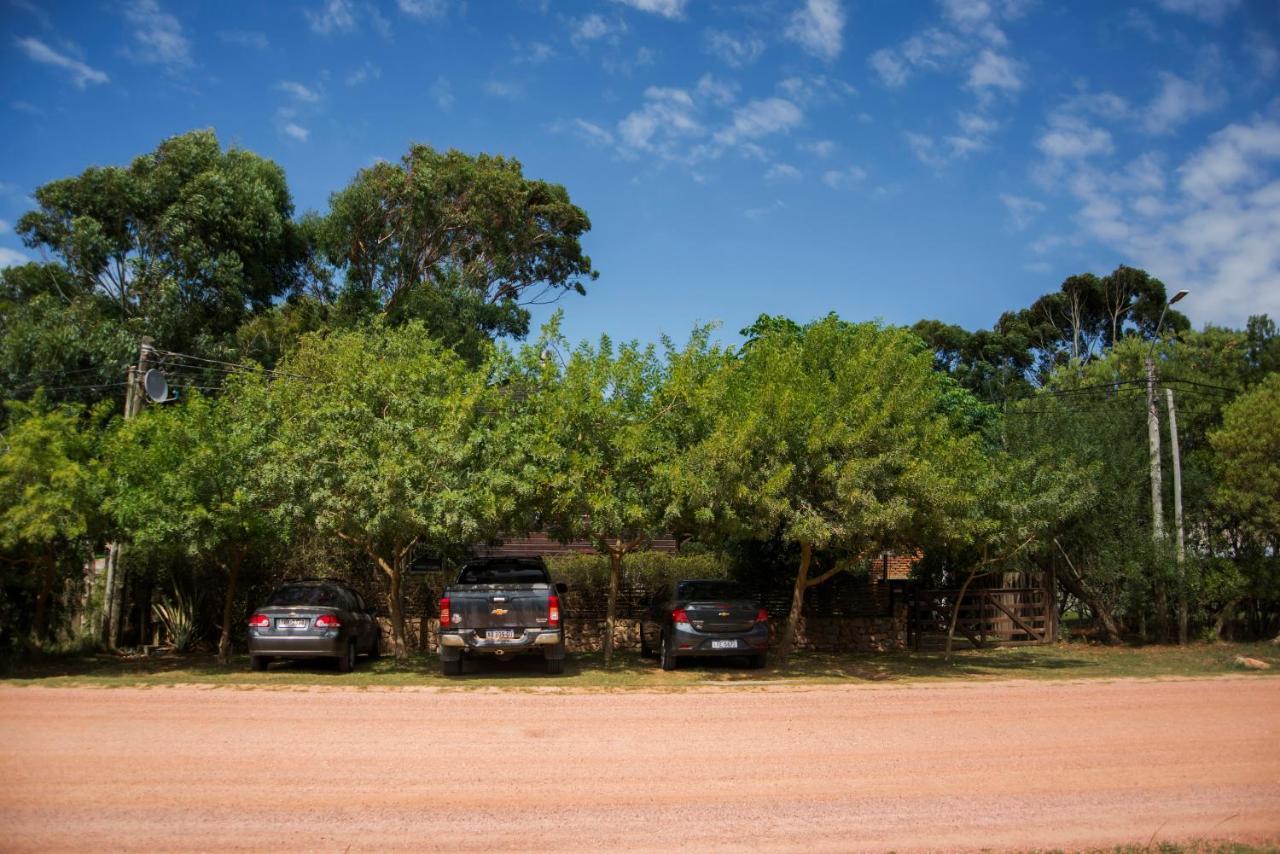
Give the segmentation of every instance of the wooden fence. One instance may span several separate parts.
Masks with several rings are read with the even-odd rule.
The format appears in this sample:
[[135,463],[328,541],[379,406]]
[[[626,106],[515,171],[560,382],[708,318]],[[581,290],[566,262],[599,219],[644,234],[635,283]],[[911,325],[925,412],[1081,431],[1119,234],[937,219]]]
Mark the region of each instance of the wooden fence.
[[[1058,618],[1054,592],[1054,580],[1050,572],[993,578],[997,586],[970,586],[960,603],[955,632],[956,648],[1043,644],[1054,642],[1058,633]],[[918,589],[912,595],[909,628],[910,645],[916,650],[941,648],[945,646],[948,629],[960,589]]]

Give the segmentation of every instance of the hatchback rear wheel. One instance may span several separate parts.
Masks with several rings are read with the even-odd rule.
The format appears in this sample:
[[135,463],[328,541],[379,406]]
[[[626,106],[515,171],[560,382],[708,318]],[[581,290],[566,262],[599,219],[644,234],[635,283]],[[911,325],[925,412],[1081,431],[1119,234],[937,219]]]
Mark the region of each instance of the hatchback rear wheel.
[[349,673],[354,669],[356,658],[356,649],[354,641],[349,641],[344,654],[338,659],[337,664],[338,671],[344,673]]
[[659,663],[662,670],[667,671],[672,671],[677,668],[678,662],[671,647],[672,645],[665,634],[660,638],[659,651]]
[[250,666],[252,671],[264,671],[267,669],[268,659],[263,656],[250,656]]

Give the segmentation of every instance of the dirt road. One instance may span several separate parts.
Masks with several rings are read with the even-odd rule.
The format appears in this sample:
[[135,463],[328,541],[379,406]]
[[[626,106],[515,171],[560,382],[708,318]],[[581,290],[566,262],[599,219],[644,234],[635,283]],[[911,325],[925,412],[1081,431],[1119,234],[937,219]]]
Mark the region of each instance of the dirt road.
[[1191,681],[1042,682],[649,693],[542,693],[314,690],[0,688],[0,849],[225,849],[333,850],[416,849],[840,850],[1074,847],[1193,838],[1280,839],[1280,678]]

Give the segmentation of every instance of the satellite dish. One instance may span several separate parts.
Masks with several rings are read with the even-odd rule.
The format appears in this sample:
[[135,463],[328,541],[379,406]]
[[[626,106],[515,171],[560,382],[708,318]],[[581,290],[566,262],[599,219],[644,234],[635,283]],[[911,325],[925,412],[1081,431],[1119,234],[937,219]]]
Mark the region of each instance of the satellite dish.
[[143,384],[146,395],[152,402],[161,403],[168,400],[169,390],[166,378],[161,370],[152,368],[148,370],[144,376]]

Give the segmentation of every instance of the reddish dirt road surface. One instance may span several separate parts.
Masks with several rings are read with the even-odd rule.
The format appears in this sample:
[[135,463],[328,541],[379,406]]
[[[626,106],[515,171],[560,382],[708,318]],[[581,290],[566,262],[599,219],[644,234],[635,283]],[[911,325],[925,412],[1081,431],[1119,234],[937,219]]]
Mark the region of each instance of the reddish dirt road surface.
[[481,691],[0,688],[0,848],[7,850],[94,849],[419,850],[861,850],[1069,848],[1208,838],[1258,842],[1280,838],[1280,678],[1170,681],[1048,682],[603,693]]

